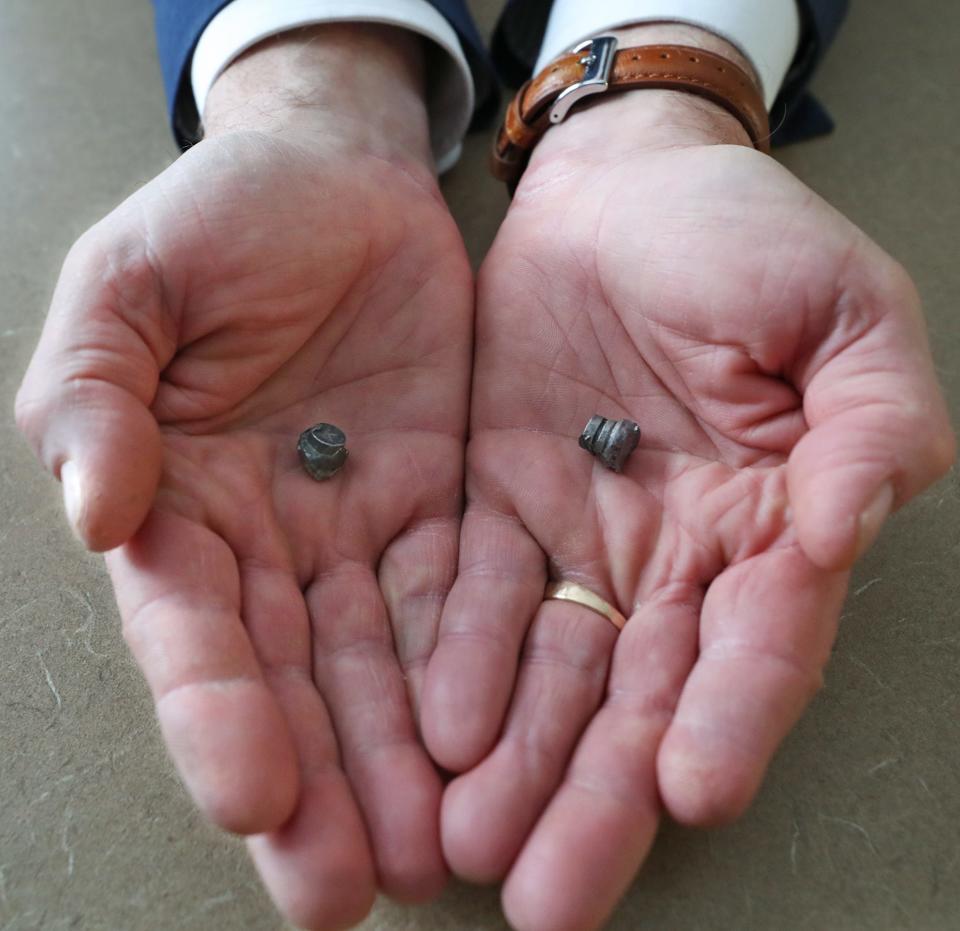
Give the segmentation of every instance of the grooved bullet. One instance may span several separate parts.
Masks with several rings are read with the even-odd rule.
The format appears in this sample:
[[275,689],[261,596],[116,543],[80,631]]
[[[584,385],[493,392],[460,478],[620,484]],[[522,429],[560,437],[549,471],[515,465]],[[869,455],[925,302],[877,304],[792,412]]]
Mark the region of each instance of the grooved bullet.
[[609,420],[599,415],[593,415],[579,437],[579,445],[600,460],[603,465],[616,472],[621,472],[627,460],[639,443],[641,432],[639,426],[629,419]]

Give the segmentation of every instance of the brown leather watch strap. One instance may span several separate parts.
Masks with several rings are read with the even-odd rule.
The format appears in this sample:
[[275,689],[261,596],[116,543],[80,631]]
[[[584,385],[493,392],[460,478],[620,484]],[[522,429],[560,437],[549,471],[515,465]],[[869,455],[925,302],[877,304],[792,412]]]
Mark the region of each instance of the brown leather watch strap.
[[756,148],[769,152],[769,123],[761,91],[750,75],[728,59],[698,48],[675,45],[656,45],[616,49],[616,40],[611,37],[602,37],[590,41],[556,60],[521,88],[511,103],[495,142],[491,167],[495,177],[512,185],[519,181],[533,149],[550,126],[564,119],[569,109],[583,98],[604,92],[648,88],[683,90],[706,98],[727,110],[741,122]]

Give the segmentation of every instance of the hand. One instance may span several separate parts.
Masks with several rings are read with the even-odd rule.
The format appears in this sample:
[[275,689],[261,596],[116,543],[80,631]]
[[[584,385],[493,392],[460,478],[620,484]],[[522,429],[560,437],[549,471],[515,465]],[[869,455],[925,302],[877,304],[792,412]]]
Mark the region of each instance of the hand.
[[[479,278],[476,358],[459,574],[449,597],[424,689],[422,730],[434,759],[462,775],[446,789],[441,817],[444,851],[454,872],[477,882],[505,879],[505,914],[519,931],[581,931],[599,927],[629,884],[652,843],[662,807],[681,823],[707,825],[735,818],[754,796],[773,752],[820,684],[852,564],[875,537],[884,518],[948,469],[954,445],[928,352],[917,296],[906,274],[872,242],[771,159],[752,150],[739,124],[718,108],[679,92],[643,91],[604,101],[550,130],[537,150]],[[593,413],[637,420],[644,435],[623,476],[608,472],[577,445],[577,436]],[[577,580],[623,610],[629,619],[623,633],[585,607],[542,599],[548,578]]]
[[[377,882],[398,899],[421,899],[435,894],[445,879],[438,825],[441,782],[417,737],[413,712],[444,596],[455,571],[472,328],[472,281],[462,243],[437,189],[430,161],[417,40],[377,28],[326,27],[257,47],[217,81],[207,109],[207,138],[83,237],[67,259],[45,330],[18,397],[18,421],[48,469],[62,478],[72,525],[89,548],[106,551],[129,644],[151,686],[165,739],[190,792],[205,814],[227,829],[251,835],[250,850],[274,898],[292,920],[312,928],[340,928],[360,920],[370,906]],[[337,423],[348,433],[350,460],[341,473],[324,484],[311,481],[297,462],[298,433],[319,420]]]

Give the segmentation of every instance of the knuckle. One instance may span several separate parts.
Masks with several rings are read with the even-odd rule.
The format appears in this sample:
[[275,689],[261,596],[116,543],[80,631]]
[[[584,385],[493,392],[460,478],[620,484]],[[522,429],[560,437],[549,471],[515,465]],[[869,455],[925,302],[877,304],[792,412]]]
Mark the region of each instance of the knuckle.
[[119,309],[132,308],[142,309],[145,303],[158,294],[160,277],[158,264],[146,240],[139,233],[115,228],[111,227],[99,231],[96,226],[87,235],[91,236],[90,245],[82,245],[81,258],[89,270],[94,271],[105,293],[114,300]]
[[96,263],[102,252],[104,237],[102,227],[106,220],[102,220],[97,224],[87,229],[74,241],[65,258],[64,265],[70,267],[81,266]]
[[164,303],[163,278],[159,260],[147,236],[139,229],[111,214],[81,235],[71,248],[64,262],[63,276],[90,283],[100,298],[88,311],[108,307],[126,320],[142,317],[144,310]]
[[20,432],[25,435],[29,435],[35,416],[35,405],[31,403],[26,394],[24,387],[22,385],[15,396],[14,405],[14,417],[16,425]]
[[851,265],[853,286],[849,292],[855,299],[847,303],[847,312],[855,311],[863,323],[876,323],[880,318],[905,317],[915,321],[921,317],[921,299],[911,276],[903,264],[884,251],[870,240],[866,245],[857,251]]
[[910,306],[919,305],[920,299],[916,286],[911,276],[903,264],[885,253],[882,260],[878,265],[877,273],[878,284],[897,304]]
[[955,463],[957,454],[957,443],[955,435],[948,423],[944,423],[939,429],[934,430],[928,443],[929,453],[928,459],[932,473],[938,478],[948,473]]
[[856,264],[860,278],[868,287],[872,297],[883,305],[892,306],[919,304],[918,292],[911,276],[903,264],[871,241],[868,247],[858,252],[859,260]]
[[109,216],[81,234],[69,249],[63,263],[61,279],[87,279],[98,276],[103,271],[114,235],[111,231],[112,223]]
[[25,381],[18,390],[14,402],[14,419],[19,432],[35,447],[39,447],[39,437],[48,419],[48,415],[51,405],[50,399],[43,395],[37,395],[29,383]]
[[955,463],[957,455],[957,440],[945,406],[935,386],[931,391],[932,396],[918,401],[904,418],[902,434],[912,436],[911,453],[906,467],[908,484],[911,478],[923,488],[949,473]]

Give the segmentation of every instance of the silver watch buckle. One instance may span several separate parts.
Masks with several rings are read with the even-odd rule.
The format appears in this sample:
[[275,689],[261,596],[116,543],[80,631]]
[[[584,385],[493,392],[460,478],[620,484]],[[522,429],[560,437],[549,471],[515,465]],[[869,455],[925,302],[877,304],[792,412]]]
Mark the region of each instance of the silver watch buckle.
[[609,86],[609,78],[613,65],[618,42],[614,36],[601,36],[586,41],[578,45],[571,50],[573,54],[586,52],[579,62],[586,68],[584,74],[580,81],[565,89],[557,98],[550,112],[550,122],[555,124],[564,120],[572,106],[586,97],[607,91]]

